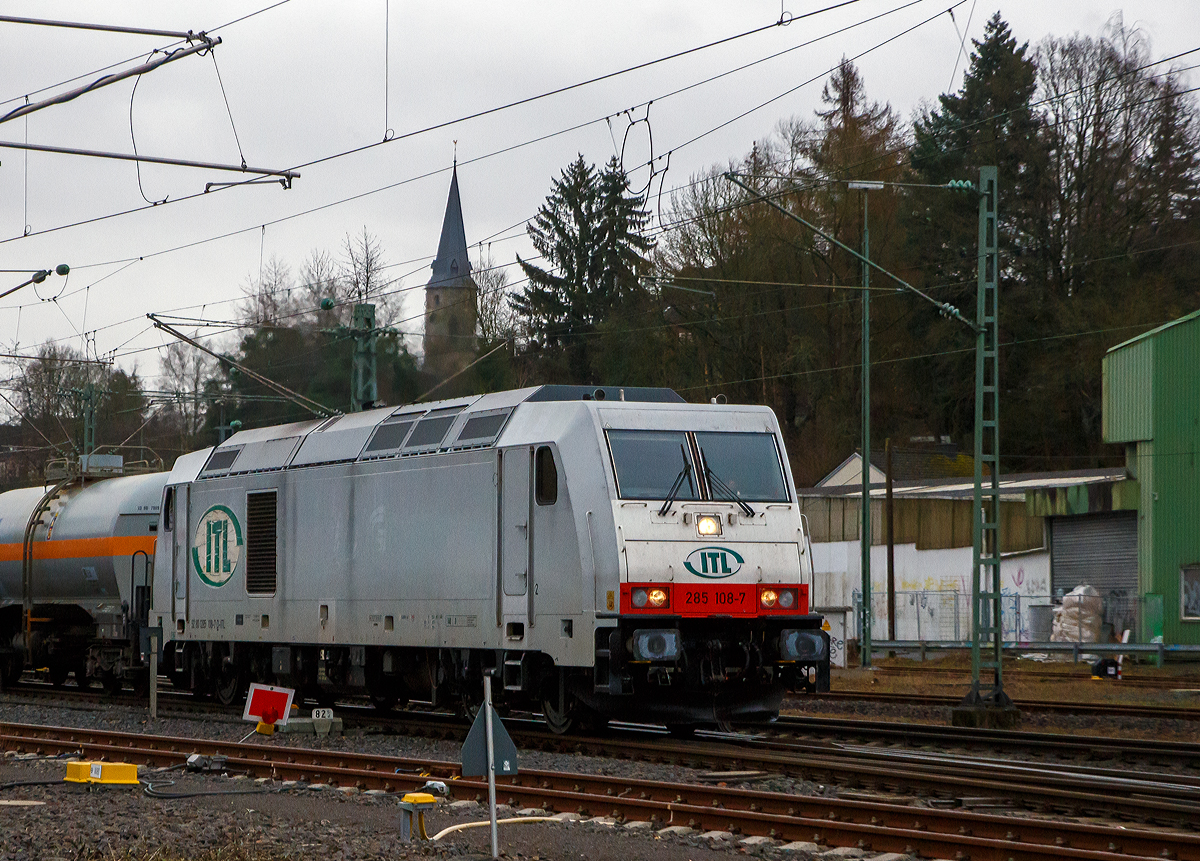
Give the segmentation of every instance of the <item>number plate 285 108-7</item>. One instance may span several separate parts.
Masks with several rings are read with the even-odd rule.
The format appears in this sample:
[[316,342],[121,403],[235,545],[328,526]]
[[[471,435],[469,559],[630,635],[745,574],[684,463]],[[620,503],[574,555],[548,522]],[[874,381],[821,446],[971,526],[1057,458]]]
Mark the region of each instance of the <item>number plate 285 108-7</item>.
[[673,611],[682,616],[733,615],[755,615],[757,608],[756,588],[752,585],[683,584],[675,583],[673,590]]

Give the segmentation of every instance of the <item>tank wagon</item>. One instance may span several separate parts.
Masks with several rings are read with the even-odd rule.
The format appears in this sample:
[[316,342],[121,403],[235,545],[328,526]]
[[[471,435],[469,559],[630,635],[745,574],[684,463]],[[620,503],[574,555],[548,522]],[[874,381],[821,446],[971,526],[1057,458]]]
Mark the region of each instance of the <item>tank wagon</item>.
[[72,672],[83,687],[89,677],[101,679],[109,689],[119,689],[125,679],[144,685],[148,680],[141,636],[148,623],[152,566],[161,497],[168,474],[158,473],[112,477],[120,468],[120,456],[93,456],[83,459],[46,487],[21,489],[0,494],[0,682],[14,683],[26,666],[48,669],[50,680],[60,686]]
[[179,458],[165,483],[155,563],[152,615],[168,640],[165,659],[175,684],[233,700],[251,679],[292,686],[317,700],[364,689],[381,708],[411,699],[470,708],[480,700],[486,670],[498,701],[542,710],[554,730],[618,716],[682,727],[775,716],[785,691],[828,689],[828,638],[807,605],[813,558],[774,414],[766,407],[688,404],[668,389],[544,386],[239,432],[218,447]]

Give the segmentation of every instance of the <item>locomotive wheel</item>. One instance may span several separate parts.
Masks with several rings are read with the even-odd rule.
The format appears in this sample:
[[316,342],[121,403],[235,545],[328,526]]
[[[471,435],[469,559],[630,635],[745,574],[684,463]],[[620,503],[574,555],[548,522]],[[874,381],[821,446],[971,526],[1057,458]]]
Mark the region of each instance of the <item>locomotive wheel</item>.
[[542,710],[548,728],[556,734],[565,734],[574,732],[597,733],[607,729],[608,719],[585,705],[574,697],[570,697],[566,703],[565,710],[560,711],[557,702],[546,699],[542,700]]
[[222,705],[228,706],[237,701],[241,695],[240,673],[233,667],[225,667],[220,670],[214,686],[214,698]]
[[368,689],[368,696],[374,708],[383,712],[390,712],[398,705],[399,698],[394,691],[378,690]]

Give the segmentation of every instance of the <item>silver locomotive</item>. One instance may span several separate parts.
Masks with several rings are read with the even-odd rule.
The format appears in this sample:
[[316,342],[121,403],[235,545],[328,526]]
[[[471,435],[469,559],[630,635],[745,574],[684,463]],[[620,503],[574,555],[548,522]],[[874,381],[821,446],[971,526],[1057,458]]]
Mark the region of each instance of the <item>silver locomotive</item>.
[[317,700],[364,690],[380,708],[413,699],[469,709],[480,700],[486,670],[498,701],[541,710],[556,731],[617,716],[681,727],[774,717],[785,691],[828,689],[829,649],[821,618],[808,612],[812,555],[775,416],[767,407],[687,404],[670,389],[588,388],[550,385],[239,432],[218,447],[180,457],[165,482],[155,559],[151,621],[165,632],[166,664],[175,684],[232,701],[250,680],[286,684]]

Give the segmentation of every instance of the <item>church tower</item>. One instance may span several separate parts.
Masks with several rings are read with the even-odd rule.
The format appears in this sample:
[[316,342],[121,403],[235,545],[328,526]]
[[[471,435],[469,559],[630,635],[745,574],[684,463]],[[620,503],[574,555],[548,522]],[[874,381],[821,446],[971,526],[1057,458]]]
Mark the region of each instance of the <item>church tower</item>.
[[424,345],[424,369],[440,378],[448,377],[464,368],[475,359],[476,341],[478,288],[471,276],[456,169],[456,165],[453,172],[437,255],[432,265],[432,276],[426,287]]

